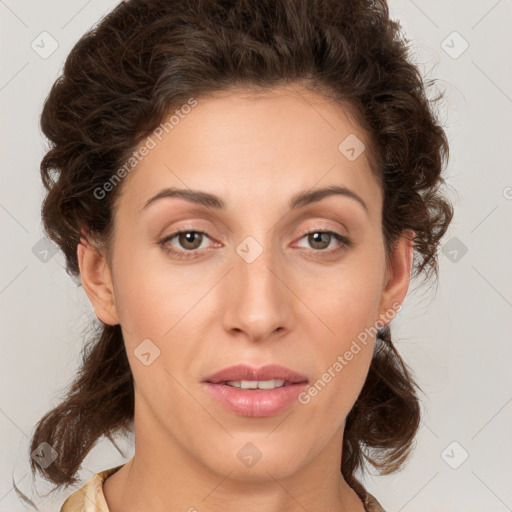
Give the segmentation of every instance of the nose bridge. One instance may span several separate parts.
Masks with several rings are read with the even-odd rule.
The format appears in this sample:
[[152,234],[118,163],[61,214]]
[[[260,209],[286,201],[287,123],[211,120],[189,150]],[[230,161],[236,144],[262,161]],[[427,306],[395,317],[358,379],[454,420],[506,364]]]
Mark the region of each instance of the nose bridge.
[[289,320],[288,300],[286,288],[276,275],[280,274],[280,259],[268,236],[260,242],[254,236],[247,236],[236,248],[234,258],[234,268],[229,277],[229,295],[225,320],[227,329],[237,329],[245,331],[247,335],[254,339],[267,337],[276,329],[286,327]]

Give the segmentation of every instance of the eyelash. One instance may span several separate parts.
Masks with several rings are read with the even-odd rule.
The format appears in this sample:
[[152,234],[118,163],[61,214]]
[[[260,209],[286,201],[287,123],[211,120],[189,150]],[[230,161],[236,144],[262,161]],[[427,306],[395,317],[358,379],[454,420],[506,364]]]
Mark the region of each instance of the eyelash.
[[[182,233],[197,233],[205,235],[211,239],[207,232],[191,229],[182,229],[171,234],[160,241],[159,244],[166,253],[175,255],[182,259],[187,259],[199,257],[196,252],[201,250],[200,249],[188,250],[177,250],[168,245],[166,243]],[[334,249],[325,250],[313,249],[309,251],[316,253],[322,253],[330,256],[334,256],[338,254],[352,246],[352,241],[346,237],[336,232],[327,230],[316,229],[305,232],[298,238],[301,239],[310,234],[318,233],[323,234],[330,234],[342,244]]]

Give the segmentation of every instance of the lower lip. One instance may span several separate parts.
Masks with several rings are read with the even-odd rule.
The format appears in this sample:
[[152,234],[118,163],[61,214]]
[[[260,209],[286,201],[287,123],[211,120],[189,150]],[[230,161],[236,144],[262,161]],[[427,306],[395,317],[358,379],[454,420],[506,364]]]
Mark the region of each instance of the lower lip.
[[289,385],[267,390],[253,389],[242,389],[223,384],[217,384],[205,382],[206,388],[219,403],[229,410],[239,415],[253,417],[263,417],[276,415],[286,409],[290,404],[296,400],[298,395],[307,389],[308,383],[306,382]]

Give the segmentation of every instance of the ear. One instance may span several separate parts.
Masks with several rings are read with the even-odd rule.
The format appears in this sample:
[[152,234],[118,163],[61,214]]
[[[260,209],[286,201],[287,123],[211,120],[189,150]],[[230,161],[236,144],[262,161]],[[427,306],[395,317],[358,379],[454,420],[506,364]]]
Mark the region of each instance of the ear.
[[93,307],[95,313],[99,320],[106,324],[113,325],[119,324],[119,321],[115,304],[115,299],[110,270],[108,264],[105,252],[94,247],[82,236],[81,241],[77,247],[77,255],[81,278],[82,285]]
[[390,256],[390,260],[386,271],[379,309],[379,326],[387,325],[399,310],[406,296],[409,287],[411,271],[413,259],[414,237],[415,233],[411,230],[404,230],[401,236],[397,239],[396,244]]

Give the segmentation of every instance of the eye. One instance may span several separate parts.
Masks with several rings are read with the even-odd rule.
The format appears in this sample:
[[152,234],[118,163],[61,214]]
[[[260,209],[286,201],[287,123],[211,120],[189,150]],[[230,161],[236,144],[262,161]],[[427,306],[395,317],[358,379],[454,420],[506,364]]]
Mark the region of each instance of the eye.
[[[330,231],[314,230],[315,231],[310,231],[302,235],[301,239],[307,237],[307,242],[313,248],[313,252],[320,252],[330,254],[336,254],[351,246],[352,242],[346,237],[334,231]],[[339,241],[338,245],[330,249],[326,250],[333,241]]]
[[[159,244],[166,252],[174,255],[180,259],[184,259],[198,257],[199,253],[209,248],[201,247],[206,238],[211,238],[208,233],[203,231],[190,229],[182,229],[171,234],[160,241]],[[300,239],[307,237],[307,241],[313,249],[309,252],[333,255],[338,254],[352,245],[352,242],[346,237],[334,231],[316,230],[304,233]],[[338,241],[338,244],[328,250],[328,248],[333,241]],[[171,242],[175,239],[179,247],[177,247]]]
[[[195,257],[198,255],[194,252],[200,249],[204,249],[201,245],[205,238],[210,238],[206,232],[189,229],[182,229],[171,234],[159,242],[159,244],[166,252],[175,254],[181,259]],[[170,243],[175,238],[181,248],[177,248]]]

